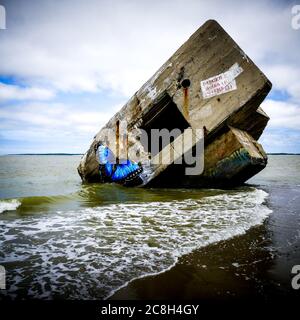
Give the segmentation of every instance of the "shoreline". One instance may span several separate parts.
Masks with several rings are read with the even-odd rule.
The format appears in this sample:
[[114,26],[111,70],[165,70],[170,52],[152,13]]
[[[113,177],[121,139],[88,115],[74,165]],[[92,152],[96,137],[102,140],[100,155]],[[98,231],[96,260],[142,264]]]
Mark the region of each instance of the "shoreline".
[[[300,242],[297,235],[299,220],[294,213],[295,208],[299,207],[300,190],[288,187],[277,186],[268,191],[269,197],[267,204],[272,212],[262,225],[252,227],[244,234],[197,249],[179,258],[176,264],[169,269],[156,275],[150,275],[133,280],[113,293],[108,300],[137,300],[196,299],[211,302],[218,301],[222,302],[252,299],[268,302],[279,299],[299,298],[300,294],[299,290],[294,290],[291,285],[292,276],[291,271],[292,266],[300,262]],[[286,203],[285,199],[287,195],[294,200]]]
[[257,226],[250,229],[246,234],[238,236],[228,240],[224,240],[193,251],[193,252],[180,257],[176,264],[169,269],[161,273],[154,275],[150,275],[140,278],[131,281],[123,287],[114,292],[107,300],[176,300],[181,299],[186,300],[195,299],[203,301],[220,302],[251,299],[259,300],[263,302],[270,302],[274,299],[280,299],[289,296],[293,298],[298,292],[289,287],[289,280],[288,278],[284,286],[280,283],[270,277],[270,272],[276,263],[276,256],[271,253],[265,246],[269,241],[265,236],[266,231],[264,226]]
[[[237,236],[230,239],[221,241],[196,250],[179,258],[176,264],[169,269],[161,273],[154,275],[150,275],[133,280],[110,296],[107,300],[151,300],[156,299],[161,300],[172,299],[228,300],[227,299],[255,296],[257,297],[257,277],[251,278],[246,275],[252,272],[248,268],[252,265],[260,266],[266,269],[268,263],[272,263],[272,257],[261,246],[264,242],[264,226],[256,226],[247,231],[246,234]],[[257,238],[254,249],[254,246],[250,252],[248,249],[251,244],[253,245],[253,237]]]

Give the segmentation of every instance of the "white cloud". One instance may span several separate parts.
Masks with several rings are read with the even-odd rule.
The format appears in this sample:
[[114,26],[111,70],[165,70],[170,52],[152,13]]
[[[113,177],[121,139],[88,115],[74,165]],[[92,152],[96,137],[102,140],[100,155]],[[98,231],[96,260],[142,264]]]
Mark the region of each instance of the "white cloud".
[[264,134],[260,140],[260,142],[263,145],[266,152],[275,152],[300,153],[300,147],[299,143],[296,142],[300,140],[300,135],[299,131],[285,132],[274,132],[267,127],[267,131],[266,134]]
[[298,130],[300,129],[300,117],[299,106],[295,104],[289,102],[270,100],[272,99],[267,99],[261,105],[263,109],[268,115],[270,119],[268,126],[272,128],[286,128]]
[[0,109],[0,125],[2,136],[7,139],[17,137],[21,129],[22,133],[19,137],[23,137],[41,139],[44,134],[49,135],[48,138],[52,139],[59,134],[62,140],[69,134],[79,136],[89,134],[90,138],[108,121],[111,116],[111,112],[82,112],[75,107],[57,103],[35,103],[29,104],[4,107]]
[[[272,65],[265,66],[266,73],[273,83],[274,88],[280,90],[284,90],[290,95],[292,100],[296,100],[300,105],[300,65],[298,64],[293,65],[293,64],[276,64]],[[300,33],[299,36],[300,38]]]
[[208,19],[213,18],[219,21],[245,51],[264,70],[270,70],[270,77],[274,74],[272,67],[281,66],[289,73],[294,67],[298,67],[299,34],[291,28],[291,18],[290,5],[265,1],[249,2],[246,6],[240,1],[178,1],[112,1],[90,1],[62,1],[58,2],[46,1],[7,2],[7,12],[13,12],[14,21],[9,23],[10,16],[8,16],[8,29],[0,34],[0,54],[1,58],[0,73],[17,75],[36,85],[44,83],[62,91],[87,91],[94,92],[104,88],[114,90],[130,96],[151,76],[196,29]]
[[27,88],[20,87],[16,85],[8,85],[0,82],[0,102],[12,100],[47,100],[53,98],[55,95],[53,91],[47,89],[41,88],[37,88],[33,87]]
[[[208,19],[216,19],[240,46],[271,80],[274,88],[288,93],[291,98],[284,102],[268,100],[262,105],[271,118],[269,126],[276,129],[286,128],[299,130],[300,80],[299,54],[300,50],[300,30],[296,31],[291,28],[291,3],[267,0],[243,3],[237,0],[218,1],[196,0],[175,0],[157,1],[120,0],[110,1],[98,0],[82,1],[78,0],[48,1],[19,1],[9,0],[5,5],[7,12],[7,29],[0,32],[0,75],[11,76],[20,81],[25,87],[2,84],[0,88],[0,101],[21,100],[19,105],[1,107],[0,117],[1,135],[7,138],[35,140],[42,139],[48,142],[59,139],[67,144],[69,137],[84,137],[85,141],[93,136],[115,111],[110,102],[98,112],[84,104],[73,108],[70,104],[60,103],[60,91],[69,96],[75,93],[87,92],[94,93],[108,92],[114,95],[124,95],[124,102],[159,68],[192,33]],[[51,99],[56,93],[56,103],[36,103],[24,104],[23,99],[33,101]],[[269,134],[267,130],[263,137],[267,138]]]

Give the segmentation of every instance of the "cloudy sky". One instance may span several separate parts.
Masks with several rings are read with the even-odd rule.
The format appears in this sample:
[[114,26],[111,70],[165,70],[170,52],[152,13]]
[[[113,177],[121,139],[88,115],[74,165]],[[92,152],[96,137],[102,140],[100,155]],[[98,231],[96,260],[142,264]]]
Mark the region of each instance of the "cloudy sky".
[[267,152],[300,152],[300,29],[296,30],[291,27],[293,1],[234,1],[168,0],[164,1],[98,0],[58,0],[0,0],[6,11],[6,30],[0,30],[0,154],[15,153],[39,153],[58,152],[81,153],[86,151],[94,135],[128,99],[174,52],[192,33],[208,19],[216,19],[268,77],[273,84],[273,89],[262,106],[271,118],[268,126],[260,140]]

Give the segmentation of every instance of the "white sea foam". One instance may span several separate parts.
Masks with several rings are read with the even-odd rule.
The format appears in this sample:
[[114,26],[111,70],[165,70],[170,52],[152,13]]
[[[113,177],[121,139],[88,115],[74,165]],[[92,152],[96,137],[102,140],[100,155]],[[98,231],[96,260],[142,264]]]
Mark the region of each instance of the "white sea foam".
[[10,211],[15,210],[21,205],[21,202],[19,200],[15,199],[10,199],[12,200],[0,200],[0,213],[2,213],[6,211]]
[[[154,202],[130,204],[116,204],[48,215],[41,217],[34,216],[8,221],[0,221],[0,227],[4,231],[0,235],[0,250],[5,256],[5,262],[23,261],[13,270],[14,274],[9,281],[15,290],[25,281],[31,284],[30,297],[50,298],[56,295],[68,298],[96,299],[108,297],[116,290],[134,279],[162,272],[172,267],[179,257],[197,248],[244,233],[253,226],[261,224],[271,211],[264,203],[267,193],[254,188],[251,190],[239,191],[197,199],[176,200],[165,202]],[[19,242],[15,244],[9,236],[12,228]]]

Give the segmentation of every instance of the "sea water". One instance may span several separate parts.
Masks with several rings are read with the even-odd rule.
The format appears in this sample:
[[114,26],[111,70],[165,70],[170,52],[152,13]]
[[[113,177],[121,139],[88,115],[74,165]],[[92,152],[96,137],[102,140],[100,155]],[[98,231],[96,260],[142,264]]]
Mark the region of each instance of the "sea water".
[[[0,291],[0,298],[30,298],[49,299],[56,298],[79,299],[103,299],[109,297],[118,289],[134,279],[163,272],[174,266],[180,257],[196,249],[243,234],[253,227],[263,224],[274,209],[268,202],[270,190],[277,184],[285,184],[296,189],[300,186],[299,174],[300,156],[271,156],[269,166],[247,185],[229,190],[209,189],[156,189],[128,188],[113,184],[82,184],[76,170],[81,156],[42,155],[38,156],[0,156],[0,264],[6,268],[7,282],[7,291]],[[290,162],[289,173],[281,167]]]

